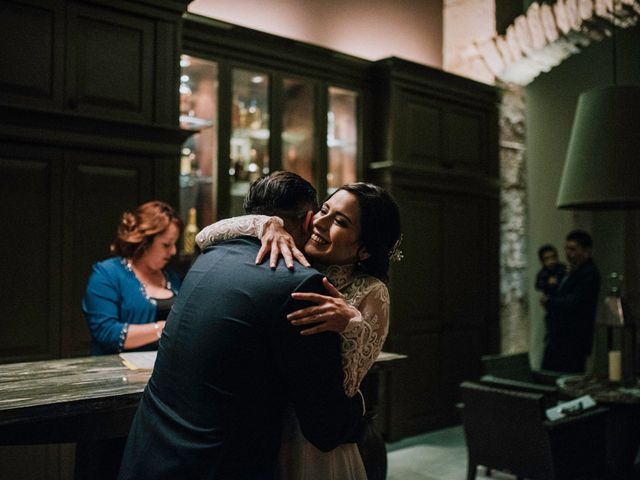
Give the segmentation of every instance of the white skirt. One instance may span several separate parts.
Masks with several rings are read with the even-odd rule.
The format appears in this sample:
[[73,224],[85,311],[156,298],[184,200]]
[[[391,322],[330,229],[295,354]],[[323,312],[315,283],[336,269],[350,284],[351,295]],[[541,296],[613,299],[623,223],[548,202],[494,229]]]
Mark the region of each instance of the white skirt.
[[303,435],[293,409],[289,408],[285,416],[282,440],[279,454],[277,479],[282,480],[367,480],[366,472],[356,443],[342,444],[328,452],[322,452],[309,442]]

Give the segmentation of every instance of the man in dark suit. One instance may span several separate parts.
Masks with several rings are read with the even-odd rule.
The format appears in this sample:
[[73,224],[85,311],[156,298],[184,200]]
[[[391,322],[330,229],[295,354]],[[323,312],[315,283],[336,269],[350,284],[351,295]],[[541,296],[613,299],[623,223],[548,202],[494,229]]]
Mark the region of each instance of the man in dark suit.
[[[290,270],[254,264],[261,244],[255,238],[241,237],[204,250],[187,275],[167,322],[160,344],[154,370],[132,424],[120,472],[120,479],[274,479],[285,405],[292,404],[305,437],[320,450],[328,451],[345,441],[351,441],[361,427],[364,404],[360,394],[348,399],[344,393],[339,337],[332,332],[303,337],[286,319],[287,314],[306,305],[291,298],[293,291],[325,293],[321,276],[316,270],[300,267]],[[312,218],[318,204],[315,189],[299,176],[288,172],[275,172],[254,183],[245,201],[246,212],[281,216],[300,250],[310,235]]]
[[545,348],[542,369],[564,372],[584,372],[586,360],[592,349],[597,303],[601,280],[599,272],[592,259],[592,238],[586,231],[574,230],[566,237],[565,252],[569,266],[568,273],[563,279],[554,295],[542,297],[541,303],[546,310],[545,320],[546,324]]

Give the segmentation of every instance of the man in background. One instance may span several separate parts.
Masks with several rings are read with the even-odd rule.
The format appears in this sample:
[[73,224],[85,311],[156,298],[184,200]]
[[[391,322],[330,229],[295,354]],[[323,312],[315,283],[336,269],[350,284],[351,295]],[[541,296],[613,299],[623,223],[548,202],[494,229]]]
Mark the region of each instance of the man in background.
[[569,265],[567,275],[560,283],[554,295],[543,295],[541,302],[546,311],[545,320],[547,331],[545,339],[545,348],[542,369],[561,372],[584,373],[586,360],[592,350],[598,297],[601,281],[599,272],[592,258],[593,249],[591,236],[583,230],[575,230],[567,234],[565,248],[566,259]]

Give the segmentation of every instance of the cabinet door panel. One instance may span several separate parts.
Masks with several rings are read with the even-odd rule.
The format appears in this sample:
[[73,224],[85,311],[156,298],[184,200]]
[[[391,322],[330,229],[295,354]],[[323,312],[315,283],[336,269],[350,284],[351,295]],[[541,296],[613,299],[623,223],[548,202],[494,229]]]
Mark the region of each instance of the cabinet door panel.
[[393,297],[402,301],[393,301],[394,331],[411,334],[428,331],[437,331],[441,322],[440,307],[444,293],[442,281],[443,267],[447,266],[440,253],[442,248],[441,227],[443,206],[441,200],[428,192],[400,187],[394,194],[402,215],[403,235],[402,249],[404,256],[411,261],[403,261],[392,265],[390,286]]
[[394,440],[421,432],[434,429],[442,426],[441,420],[443,405],[441,400],[440,381],[440,339],[438,333],[425,334],[401,335],[393,338],[392,351],[408,355],[408,359],[393,370],[389,380],[389,396],[393,401],[388,406],[386,432],[389,439]]
[[433,166],[438,164],[441,159],[442,151],[442,131],[441,110],[439,106],[430,104],[424,99],[404,92],[399,105],[399,121],[403,123],[397,130],[403,136],[399,146],[404,152],[398,160],[420,166]]
[[[440,255],[445,259],[446,265],[442,272],[442,290],[441,313],[444,328],[457,328],[470,322],[476,324],[483,319],[483,301],[485,265],[484,256],[478,254],[479,250],[477,246],[482,244],[483,238],[488,234],[484,230],[484,220],[486,213],[482,208],[482,202],[479,198],[460,196],[447,196],[444,202],[442,229],[440,233],[441,242]],[[451,292],[460,292],[456,295]]]
[[393,265],[390,285],[392,318],[389,348],[395,352],[408,354],[410,359],[403,368],[393,372],[391,383],[392,404],[388,413],[390,438],[395,439],[452,424],[458,421],[454,407],[458,394],[458,384],[463,380],[478,377],[480,355],[486,352],[495,300],[489,292],[498,290],[494,271],[498,261],[491,249],[496,239],[495,199],[441,192],[426,185],[398,186],[392,191],[401,211],[404,235],[403,249],[406,261]]
[[67,56],[66,89],[68,107],[78,112],[123,120],[144,121],[152,121],[152,108],[154,53],[153,45],[154,35],[154,25],[151,20],[122,14],[89,6],[71,4],[68,10],[67,37],[68,52]]
[[113,155],[80,154],[75,152],[69,154],[65,166],[65,210],[64,233],[65,259],[64,268],[65,278],[63,322],[63,341],[62,350],[64,356],[88,355],[90,335],[81,308],[81,303],[93,263],[110,256],[109,247],[115,236],[118,223],[123,211],[134,209],[138,204],[151,199],[153,184],[153,160],[144,157],[136,158]]
[[18,106],[30,106],[62,108],[62,72],[63,67],[62,38],[58,33],[62,25],[62,10],[58,1],[2,1],[0,3],[0,29],[3,33],[3,44],[12,46],[0,49],[0,102]]
[[486,141],[487,135],[487,122],[483,115],[477,112],[467,111],[460,109],[449,109],[444,114],[443,122],[444,128],[444,159],[445,163],[475,172],[487,172],[487,159],[488,145]]
[[0,257],[0,289],[2,301],[0,305],[0,318],[4,319],[0,336],[0,363],[24,360],[34,360],[54,357],[58,354],[60,261],[57,238],[57,233],[60,224],[55,191],[51,185],[57,181],[57,163],[39,156],[31,156],[23,152],[19,154],[12,153],[0,155],[0,189],[3,205],[0,222],[3,226],[3,233],[0,237],[0,247],[3,253]]

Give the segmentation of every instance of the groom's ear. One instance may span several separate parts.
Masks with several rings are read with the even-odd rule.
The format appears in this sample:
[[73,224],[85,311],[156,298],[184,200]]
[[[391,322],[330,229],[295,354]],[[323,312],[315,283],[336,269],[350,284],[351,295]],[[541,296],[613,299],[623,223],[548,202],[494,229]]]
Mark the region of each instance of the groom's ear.
[[308,210],[305,217],[303,225],[304,231],[304,233],[310,235],[312,231],[313,227],[313,221],[314,213],[312,210]]

